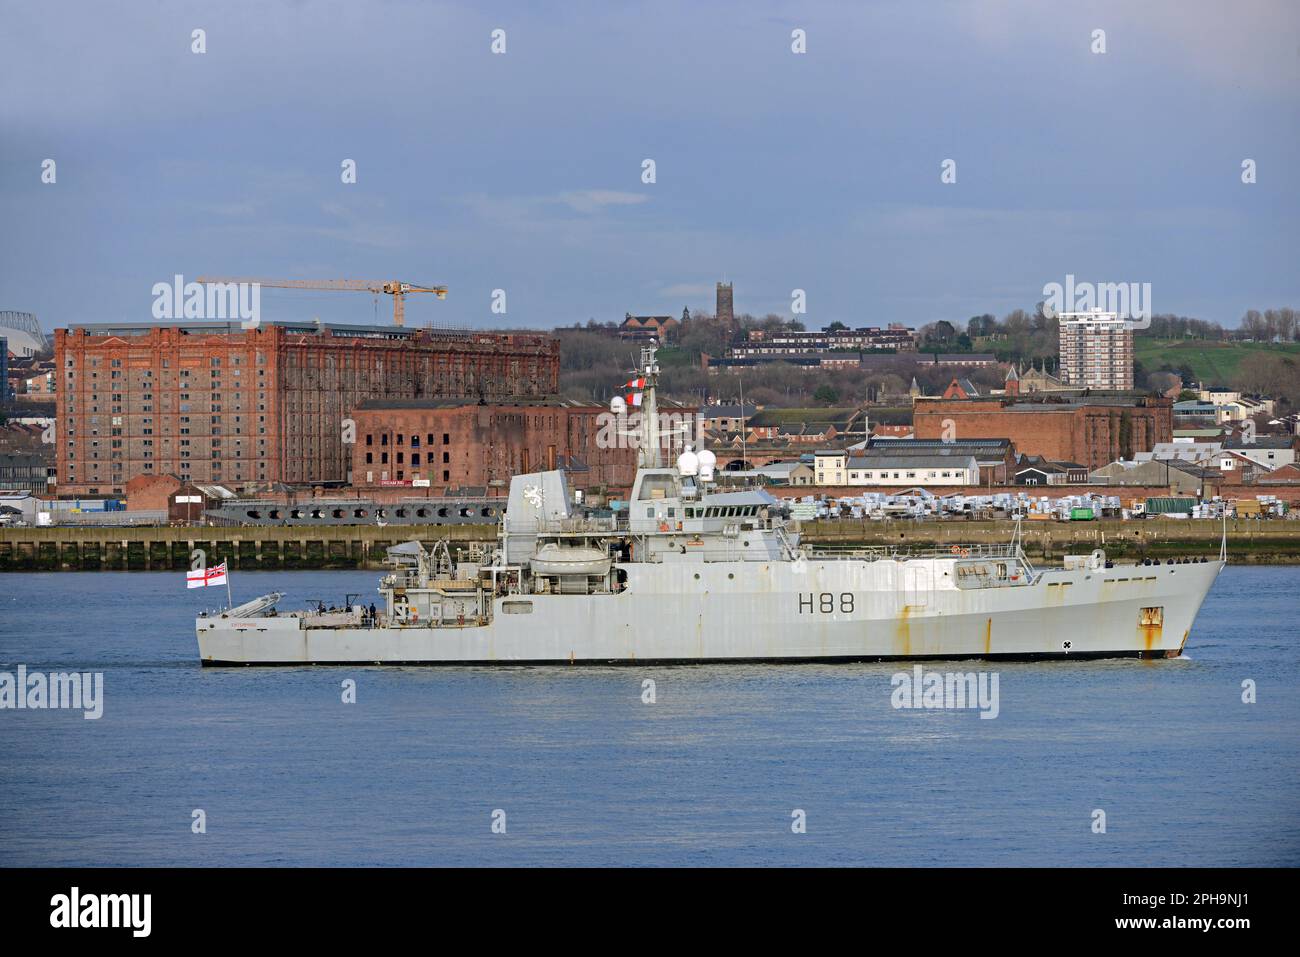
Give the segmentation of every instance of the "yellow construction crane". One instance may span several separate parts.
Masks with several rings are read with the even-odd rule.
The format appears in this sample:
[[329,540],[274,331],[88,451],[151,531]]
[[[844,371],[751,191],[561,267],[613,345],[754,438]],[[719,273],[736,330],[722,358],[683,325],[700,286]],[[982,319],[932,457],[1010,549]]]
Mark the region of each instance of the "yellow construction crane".
[[447,286],[425,286],[396,281],[338,280],[289,280],[241,277],[198,277],[198,283],[255,283],[264,287],[384,293],[392,296],[394,304],[393,314],[395,326],[404,326],[404,296],[409,293],[434,293],[440,301],[446,298]]

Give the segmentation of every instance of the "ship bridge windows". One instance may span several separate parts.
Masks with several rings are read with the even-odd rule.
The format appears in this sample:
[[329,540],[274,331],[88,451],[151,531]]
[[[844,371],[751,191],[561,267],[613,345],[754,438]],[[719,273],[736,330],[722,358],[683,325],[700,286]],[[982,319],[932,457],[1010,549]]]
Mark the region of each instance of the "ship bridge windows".
[[642,500],[659,499],[675,496],[675,481],[671,475],[644,475],[642,480],[638,497]]
[[709,518],[737,518],[752,517],[757,515],[757,506],[713,506],[703,509],[700,517]]

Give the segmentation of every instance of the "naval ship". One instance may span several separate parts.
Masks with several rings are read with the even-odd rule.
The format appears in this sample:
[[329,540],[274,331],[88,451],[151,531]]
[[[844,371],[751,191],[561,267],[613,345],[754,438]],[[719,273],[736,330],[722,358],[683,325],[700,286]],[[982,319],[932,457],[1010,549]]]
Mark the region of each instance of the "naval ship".
[[[724,492],[715,484],[715,455],[686,446],[669,466],[656,404],[656,349],[642,350],[643,398],[637,472],[624,515],[599,515],[576,505],[560,469],[513,476],[496,542],[472,543],[453,555],[447,542],[410,542],[387,549],[391,571],[380,580],[378,605],[278,612],[279,591],[195,620],[202,665],[413,664],[504,665],[848,662],[893,659],[1051,659],[1179,656],[1201,605],[1226,561],[1226,541],[1217,560],[1188,558],[1130,564],[1110,563],[1102,550],[1066,557],[1063,567],[1037,568],[1026,558],[1016,533],[1007,544],[958,546],[906,554],[884,548],[814,548],[801,543],[797,524],[784,519],[779,501],[763,488]],[[627,413],[620,398],[612,411]]]

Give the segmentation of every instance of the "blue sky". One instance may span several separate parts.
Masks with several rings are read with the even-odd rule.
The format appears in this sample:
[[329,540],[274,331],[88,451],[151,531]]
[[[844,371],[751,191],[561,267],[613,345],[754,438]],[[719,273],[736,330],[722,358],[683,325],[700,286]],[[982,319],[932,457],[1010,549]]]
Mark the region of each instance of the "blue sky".
[[[77,321],[149,320],[153,283],[204,274],[385,279],[448,284],[448,300],[410,299],[409,321],[493,328],[566,324],[711,306],[714,281],[733,280],[738,311],[789,314],[791,289],[806,289],[809,325],[922,323],[1033,306],[1048,281],[1151,282],[1153,308],[1236,324],[1245,309],[1300,305],[1300,5],[1293,2],[989,3],[661,3],[169,2],[37,4],[0,1],[0,309],[35,311],[47,329]],[[262,318],[384,321],[392,307],[365,294],[264,291]],[[807,30],[807,54],[791,53],[793,29]],[[57,183],[40,183],[43,159],[57,161]],[[341,183],[342,160],[357,161],[357,183]],[[506,290],[507,314],[489,311],[495,288]],[[1256,160],[1258,182],[1240,182],[1244,158]],[[506,30],[506,54],[490,52],[493,29]],[[957,183],[939,181],[943,160],[956,160]],[[191,53],[193,29],[206,30],[207,53]],[[1093,30],[1106,30],[1106,53],[1091,53]],[[656,161],[657,182],[641,182],[643,159]]]

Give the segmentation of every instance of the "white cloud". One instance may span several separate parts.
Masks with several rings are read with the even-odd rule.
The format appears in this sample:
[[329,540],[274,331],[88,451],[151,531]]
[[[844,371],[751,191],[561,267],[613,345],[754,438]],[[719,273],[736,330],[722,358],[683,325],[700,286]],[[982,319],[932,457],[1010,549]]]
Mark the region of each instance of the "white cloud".
[[642,204],[648,202],[649,196],[644,194],[610,190],[593,189],[589,190],[568,191],[560,193],[556,200],[576,211],[584,213],[595,213],[608,206],[625,206]]

